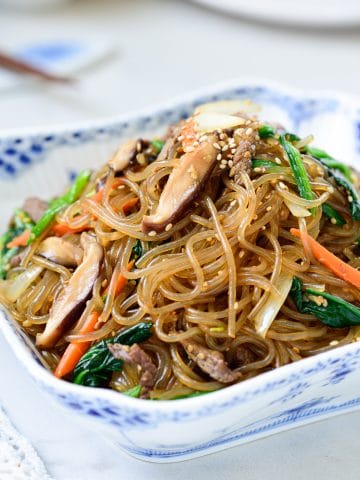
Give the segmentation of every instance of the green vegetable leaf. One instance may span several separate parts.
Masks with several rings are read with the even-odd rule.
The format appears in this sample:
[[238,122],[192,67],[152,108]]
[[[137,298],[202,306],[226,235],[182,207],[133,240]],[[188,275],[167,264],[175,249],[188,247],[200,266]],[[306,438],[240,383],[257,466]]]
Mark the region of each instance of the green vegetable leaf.
[[254,158],[252,161],[252,168],[255,169],[255,168],[266,169],[267,174],[268,173],[280,173],[284,171],[284,167],[279,165],[274,162],[267,160],[258,159]]
[[125,391],[121,392],[124,395],[135,398],[139,398],[141,393],[142,388],[141,385],[137,385]]
[[20,251],[19,247],[8,248],[7,244],[22,233],[27,229],[31,229],[33,227],[34,223],[28,214],[24,211],[20,209],[16,209],[12,218],[10,228],[0,238],[0,279],[6,278],[7,272],[10,267],[10,260]]
[[134,244],[134,245],[132,249],[132,258],[136,261],[143,255],[143,251],[141,243],[142,242],[138,239],[137,239]]
[[49,226],[59,211],[75,202],[80,197],[90,178],[91,174],[91,170],[84,170],[77,176],[74,182],[65,194],[51,202],[49,206],[40,219],[32,228],[28,244],[32,243],[35,239],[39,237],[44,230]]
[[[280,142],[284,149],[289,161],[300,196],[305,199],[310,200],[314,200],[314,195],[311,189],[309,178],[302,160],[301,155],[298,149],[293,146],[290,142],[286,140],[286,136],[281,134],[280,138]],[[312,213],[314,214],[315,209],[312,209]]]
[[346,165],[335,159],[325,151],[314,147],[306,146],[305,148],[305,152],[319,160],[329,168],[336,170],[338,170],[344,175],[346,179],[352,182],[352,176],[351,169]]
[[152,335],[151,331],[152,323],[147,323],[143,322],[123,330],[115,336],[106,340],[103,340],[95,344],[83,355],[74,369],[73,378],[73,383],[79,384],[92,387],[99,387],[106,386],[110,379],[112,371],[121,371],[123,362],[115,358],[108,349],[108,344],[115,343],[120,343],[124,345],[130,345],[142,342],[148,339]]
[[264,124],[259,127],[258,132],[260,138],[264,139],[274,137],[276,133],[276,129],[270,125]]
[[334,296],[328,293],[312,289],[307,289],[305,292],[307,296],[313,296],[322,297],[323,301],[318,304],[310,299],[304,299],[302,288],[302,283],[300,279],[296,277],[294,278],[290,294],[299,312],[313,315],[325,324],[334,328],[343,328],[349,326],[360,325],[360,308],[357,307],[345,301],[339,297]]
[[342,226],[346,224],[346,221],[343,216],[332,207],[328,204],[326,203],[322,205],[322,210],[324,214],[327,218],[331,220],[332,223],[338,226]]
[[349,206],[350,213],[353,219],[360,222],[360,195],[351,183],[340,173],[335,171],[336,170],[329,169],[329,173],[334,179],[337,184],[345,190],[348,196]]
[[199,396],[213,392],[211,391],[195,391],[193,392],[188,394],[180,395],[174,397],[170,400],[176,400],[188,398],[191,398]]
[[151,142],[151,145],[159,152],[161,151],[163,147],[165,142],[161,140],[157,139]]

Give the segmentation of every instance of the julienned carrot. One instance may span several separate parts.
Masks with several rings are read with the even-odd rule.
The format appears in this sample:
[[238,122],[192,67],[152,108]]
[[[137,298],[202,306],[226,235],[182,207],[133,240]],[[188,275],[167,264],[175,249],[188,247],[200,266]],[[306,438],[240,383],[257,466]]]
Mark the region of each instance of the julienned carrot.
[[22,246],[26,246],[30,237],[30,230],[26,230],[16,237],[5,246],[8,248],[12,248]]
[[122,209],[125,214],[127,214],[131,209],[132,208],[138,203],[139,199],[138,197],[133,197],[135,198],[131,198],[126,202],[122,205]]
[[[97,203],[101,203],[103,198],[104,187],[102,188],[94,194],[89,197],[89,198]],[[115,189],[123,183],[122,177],[114,179],[114,180],[111,186],[111,189]]]
[[359,271],[347,264],[337,257],[309,235],[308,233],[304,232],[301,233],[299,229],[292,228],[290,231],[293,235],[299,238],[304,237],[304,240],[310,245],[312,253],[317,260],[329,270],[342,279],[360,289],[360,271]]
[[90,229],[89,225],[85,225],[77,228],[72,228],[67,225],[68,224],[64,224],[58,223],[60,224],[55,224],[52,229],[52,231],[55,235],[59,236],[63,236],[67,234],[72,234],[79,233],[86,230]]
[[[125,286],[127,282],[127,278],[120,274],[116,284],[114,292],[114,296],[117,296],[122,291]],[[133,260],[129,262],[126,267],[126,270],[129,271],[131,270],[135,262],[134,260]],[[103,295],[106,296],[108,292],[109,288],[110,287],[107,287]]]
[[[80,359],[89,348],[92,342],[85,342],[77,343],[73,342],[68,345],[55,370],[54,374],[58,379],[72,372],[75,367]],[[78,334],[84,334],[93,332],[94,330],[100,314],[94,311],[89,316],[80,330]]]

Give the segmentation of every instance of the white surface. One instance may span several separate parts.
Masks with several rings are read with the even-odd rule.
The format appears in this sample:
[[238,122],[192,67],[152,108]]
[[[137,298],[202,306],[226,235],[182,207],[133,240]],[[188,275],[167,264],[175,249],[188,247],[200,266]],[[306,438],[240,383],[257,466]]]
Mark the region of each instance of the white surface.
[[43,464],[38,455],[26,439],[16,431],[9,420],[5,412],[0,407],[0,478],[3,480],[51,480],[45,469]]
[[[272,28],[219,15],[184,2],[160,1],[104,0],[97,2],[79,0],[61,9],[41,13],[23,14],[0,9],[1,43],[5,46],[21,41],[56,36],[93,32],[111,39],[119,51],[116,58],[81,76],[80,84],[71,89],[34,86],[9,91],[0,97],[0,128],[57,123],[95,118],[145,106],[197,87],[244,74],[267,77],[303,87],[338,89],[360,94],[360,69],[356,67],[359,57],[360,34],[356,30],[320,32]],[[298,479],[315,478],[319,480],[345,479],[354,480],[360,478],[360,466],[358,458],[359,413],[340,417],[187,463],[170,465],[150,465],[129,458],[107,446],[103,440],[64,416],[39,392],[19,366],[4,341],[0,338],[0,398],[18,429],[31,440],[56,480],[129,479],[184,480],[223,480]],[[141,96],[135,94],[140,86],[143,92]]]
[[248,0],[193,0],[194,2],[212,7],[218,10],[245,16],[267,22],[308,26],[343,26],[356,25],[360,23],[360,4],[358,0],[281,0],[272,1],[270,0],[254,0],[249,2]]

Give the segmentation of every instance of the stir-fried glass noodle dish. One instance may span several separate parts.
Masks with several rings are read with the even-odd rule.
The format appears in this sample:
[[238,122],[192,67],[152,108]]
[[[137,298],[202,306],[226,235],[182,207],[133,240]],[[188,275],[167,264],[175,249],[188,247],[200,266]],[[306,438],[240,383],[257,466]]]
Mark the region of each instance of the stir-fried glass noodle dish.
[[259,120],[251,102],[225,101],[199,106],[189,118],[170,128],[163,138],[131,140],[121,146],[111,159],[97,171],[82,171],[62,195],[47,202],[35,198],[27,199],[22,207],[14,212],[8,230],[1,238],[1,258],[0,300],[23,329],[34,341],[44,364],[58,377],[85,386],[110,388],[129,396],[153,399],[178,399],[210,392],[307,357],[360,339],[360,221],[359,174],[323,151],[312,146],[313,137],[300,138],[277,124],[268,124]]

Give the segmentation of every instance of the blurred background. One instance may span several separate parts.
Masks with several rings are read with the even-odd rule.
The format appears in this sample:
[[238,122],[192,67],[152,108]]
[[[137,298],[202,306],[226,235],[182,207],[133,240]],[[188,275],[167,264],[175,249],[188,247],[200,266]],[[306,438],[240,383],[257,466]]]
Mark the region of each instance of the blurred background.
[[309,89],[335,89],[360,94],[360,71],[358,64],[360,53],[360,0],[251,0],[90,0],[0,0],[0,54],[10,55],[57,75],[69,77],[76,80],[70,83],[35,80],[35,76],[22,73],[9,73],[0,67],[0,129],[6,129],[27,126],[61,124],[110,116],[155,104],[202,86],[229,79],[247,77],[267,79]]

